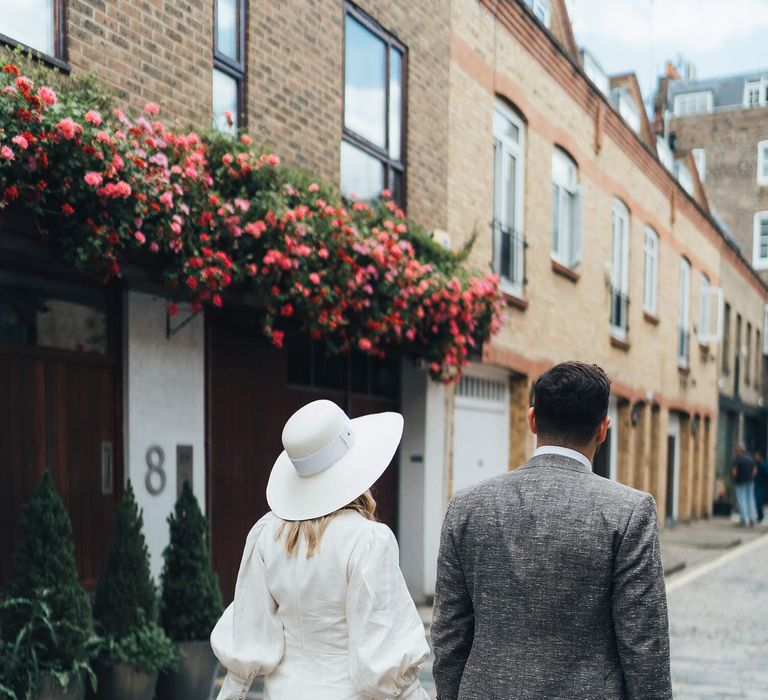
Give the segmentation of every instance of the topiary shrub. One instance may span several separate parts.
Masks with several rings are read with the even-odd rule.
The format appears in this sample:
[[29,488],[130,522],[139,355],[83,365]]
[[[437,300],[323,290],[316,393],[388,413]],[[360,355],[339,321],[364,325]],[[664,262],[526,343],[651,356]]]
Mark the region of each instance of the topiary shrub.
[[157,623],[158,607],[156,588],[150,573],[148,550],[142,530],[143,519],[129,481],[121,502],[115,511],[113,535],[105,571],[98,584],[94,607],[94,617],[102,639],[100,659],[109,666],[124,662],[141,671],[151,673],[171,665],[175,658],[174,647]]
[[210,553],[207,544],[207,519],[203,516],[190,484],[187,480],[175,505],[174,513],[169,516],[170,541],[164,552],[164,564],[161,580],[160,622],[167,635],[176,642],[206,640],[223,610],[222,598],[217,578],[211,567]]
[[41,482],[30,501],[24,506],[20,521],[22,538],[14,553],[12,577],[4,590],[4,602],[0,609],[0,646],[3,650],[3,685],[21,698],[31,697],[38,689],[43,676],[48,674],[56,678],[64,689],[72,681],[80,682],[81,671],[90,672],[91,610],[87,595],[78,582],[71,531],[71,523],[63,503],[54,489],[50,473],[45,470]]

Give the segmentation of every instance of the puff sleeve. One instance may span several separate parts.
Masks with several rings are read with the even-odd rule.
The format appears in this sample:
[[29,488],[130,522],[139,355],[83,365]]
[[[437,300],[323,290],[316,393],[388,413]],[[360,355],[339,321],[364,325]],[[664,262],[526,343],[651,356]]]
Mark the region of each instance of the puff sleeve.
[[276,614],[277,606],[267,587],[265,565],[259,550],[259,539],[271,515],[269,514],[255,524],[247,538],[238,574],[233,602],[228,606],[212,631],[210,642],[215,655],[227,670],[227,676],[216,700],[237,700],[244,697],[256,676],[270,674],[282,659],[284,648],[284,634],[282,624]]
[[348,584],[346,610],[349,638],[350,676],[355,687],[362,695],[379,700],[394,698],[413,700],[428,700],[427,696],[418,679],[419,666],[428,658],[429,652],[423,625],[399,568],[398,546],[393,534],[385,525],[375,524],[359,540],[352,552],[348,567]]

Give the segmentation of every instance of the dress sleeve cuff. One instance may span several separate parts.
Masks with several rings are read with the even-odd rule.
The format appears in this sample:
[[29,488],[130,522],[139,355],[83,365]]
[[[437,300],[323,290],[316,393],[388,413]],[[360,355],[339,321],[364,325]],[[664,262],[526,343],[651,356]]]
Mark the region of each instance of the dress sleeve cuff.
[[227,673],[222,686],[217,696],[217,700],[244,700],[253,681],[253,678],[243,678],[236,675],[230,671]]

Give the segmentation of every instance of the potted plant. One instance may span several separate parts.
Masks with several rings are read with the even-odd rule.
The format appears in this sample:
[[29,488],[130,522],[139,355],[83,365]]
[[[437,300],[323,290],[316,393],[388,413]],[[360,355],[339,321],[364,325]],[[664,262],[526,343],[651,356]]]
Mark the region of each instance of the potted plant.
[[157,623],[158,605],[155,585],[150,575],[148,552],[142,529],[144,520],[135,500],[131,485],[128,483],[122,500],[115,512],[113,536],[104,573],[98,584],[94,607],[94,616],[100,637],[99,654],[96,666],[98,681],[98,691],[95,696],[100,700],[152,700],[158,671],[175,662],[175,648]]
[[21,699],[47,700],[57,698],[75,699],[82,696],[83,672],[94,678],[89,664],[92,652],[91,610],[86,593],[78,583],[71,532],[71,522],[62,501],[54,489],[51,475],[46,471],[33,497],[24,507],[21,517],[22,538],[14,554],[12,576],[4,591],[4,599],[0,608],[0,640],[3,662],[0,672],[0,692]]
[[161,579],[160,622],[167,635],[177,644],[180,660],[177,669],[160,672],[156,700],[188,700],[192,698],[205,698],[209,696],[218,662],[210,649],[209,634],[223,610],[222,598],[217,578],[212,569],[207,541],[208,527],[189,482],[185,481],[173,513],[169,516],[170,542],[164,553],[164,566]]

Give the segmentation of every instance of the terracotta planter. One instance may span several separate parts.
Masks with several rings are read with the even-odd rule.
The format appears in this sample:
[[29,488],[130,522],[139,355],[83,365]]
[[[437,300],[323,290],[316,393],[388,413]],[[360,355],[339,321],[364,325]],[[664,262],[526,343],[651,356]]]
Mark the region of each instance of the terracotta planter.
[[83,692],[81,684],[76,680],[71,681],[69,685],[66,689],[62,689],[57,680],[51,676],[47,675],[43,677],[40,692],[35,696],[35,700],[80,700],[83,696]]
[[159,675],[156,693],[156,700],[207,700],[210,696],[216,673],[218,662],[211,649],[209,641],[179,642],[180,658],[177,670],[163,671]]
[[127,664],[121,663],[114,666],[108,666],[97,663],[96,672],[98,683],[96,694],[89,690],[89,698],[96,700],[153,700],[158,672],[148,673],[138,671]]

